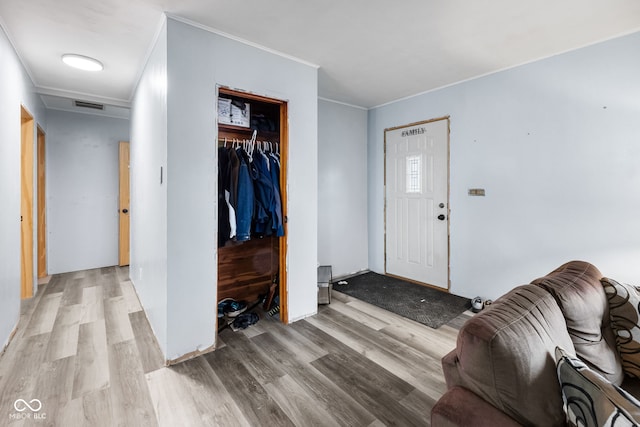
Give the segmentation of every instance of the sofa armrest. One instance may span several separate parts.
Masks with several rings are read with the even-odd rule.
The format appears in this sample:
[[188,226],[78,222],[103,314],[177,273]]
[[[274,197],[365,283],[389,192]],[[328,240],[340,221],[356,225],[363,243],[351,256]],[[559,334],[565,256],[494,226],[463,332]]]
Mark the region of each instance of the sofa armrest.
[[453,387],[446,392],[438,401],[432,409],[431,414],[431,427],[461,427],[465,426],[482,427],[515,427],[521,425],[507,415],[472,392],[462,387]]
[[441,360],[445,381],[448,389],[452,388],[456,385],[461,383],[461,379],[458,371],[457,364],[458,360],[457,353],[457,349],[453,349],[453,350],[444,356]]

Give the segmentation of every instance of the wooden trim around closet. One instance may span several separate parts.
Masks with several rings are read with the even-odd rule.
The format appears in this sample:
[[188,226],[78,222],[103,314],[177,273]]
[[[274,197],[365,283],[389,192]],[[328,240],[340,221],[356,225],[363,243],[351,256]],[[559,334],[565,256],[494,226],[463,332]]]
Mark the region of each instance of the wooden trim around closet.
[[279,238],[280,243],[279,258],[279,277],[280,319],[285,324],[289,324],[288,308],[287,266],[286,263],[287,258],[288,218],[287,174],[288,170],[288,118],[287,103],[283,102],[280,106],[280,157],[281,161],[280,178],[280,186],[284,232],[284,236]]
[[[288,229],[286,220],[287,216],[287,178],[288,146],[288,124],[287,101],[276,99],[219,86],[218,91],[218,96],[239,98],[264,104],[270,104],[279,108],[280,120],[280,125],[278,138],[281,162],[280,175],[280,188],[283,218],[284,236],[278,238],[272,237],[274,243],[273,248],[277,245],[278,253],[277,265],[279,278],[280,319],[284,324],[288,323],[288,299],[287,276],[287,247]],[[220,288],[221,277],[228,278],[229,263],[233,261],[228,254],[221,256],[232,244],[218,249],[218,298],[227,297],[228,289]],[[220,144],[221,132],[227,137],[238,138],[242,139],[242,135],[251,136],[252,129],[224,124],[218,124],[218,144]],[[235,274],[233,280],[237,283],[241,283],[243,278]],[[263,131],[268,140],[276,133]],[[259,140],[261,132],[257,133]]]

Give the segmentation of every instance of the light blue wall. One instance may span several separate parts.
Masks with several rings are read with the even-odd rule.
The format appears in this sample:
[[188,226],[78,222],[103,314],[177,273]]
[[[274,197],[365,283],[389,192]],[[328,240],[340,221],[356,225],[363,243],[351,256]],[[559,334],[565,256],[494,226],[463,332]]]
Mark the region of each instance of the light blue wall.
[[167,163],[167,39],[166,22],[164,22],[154,47],[136,88],[131,112],[130,165],[131,191],[130,198],[131,243],[130,266],[130,275],[163,354],[167,353],[167,194],[166,180],[160,184],[160,167],[166,175]]
[[368,269],[367,202],[367,159],[367,110],[324,100],[318,100],[318,231],[318,264],[323,265],[331,265],[334,278]]
[[[216,107],[217,85],[224,85],[288,101],[290,150],[289,155],[289,234],[288,238],[289,322],[316,312],[317,214],[317,69],[169,18],[162,30],[137,88],[133,103],[131,124],[132,174],[132,233],[131,276],[166,358],[172,360],[192,352],[209,348],[214,344],[217,309],[217,235],[217,148]],[[165,180],[160,185],[160,166]]]
[[47,183],[48,273],[52,274],[118,265],[119,211],[119,183],[118,142],[129,140],[129,120],[69,112],[48,110],[47,145]]
[[216,84],[288,101],[289,158],[288,163],[288,248],[287,265],[289,322],[316,313],[317,281],[317,69],[263,50],[172,19],[168,19],[168,219],[168,358],[173,359],[193,350],[207,348],[213,344],[216,318],[217,276],[217,175]]
[[[21,124],[20,105],[24,106],[34,118],[34,154],[36,137],[35,123],[46,131],[46,112],[40,98],[35,94],[33,83],[23,67],[4,30],[0,27],[0,198],[2,205],[0,212],[0,351],[4,348],[12,331],[15,327],[19,318],[21,275],[20,250],[21,246],[20,234],[21,196],[20,184],[21,180]],[[37,209],[35,193],[38,189],[34,188],[34,216]],[[34,264],[34,290],[37,283]],[[34,237],[37,231],[34,222]],[[34,184],[36,182],[34,166]]]
[[[368,174],[369,182],[369,267],[380,272],[384,269],[383,133],[385,128],[447,115],[451,117],[450,247],[451,292],[469,297],[477,295],[494,298],[515,286],[529,281],[572,259],[591,261],[606,275],[635,283],[640,283],[640,222],[637,218],[640,207],[640,169],[636,166],[640,155],[640,32],[369,110]],[[486,188],[486,197],[468,197],[468,188]]]

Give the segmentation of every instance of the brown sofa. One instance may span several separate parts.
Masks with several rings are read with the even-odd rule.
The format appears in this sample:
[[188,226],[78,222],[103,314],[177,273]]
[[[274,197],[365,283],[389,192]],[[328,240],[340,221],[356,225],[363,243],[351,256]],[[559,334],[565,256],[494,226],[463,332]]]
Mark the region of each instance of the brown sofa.
[[603,276],[595,266],[581,261],[572,261],[529,284],[515,288],[468,321],[459,332],[456,348],[441,360],[448,390],[431,410],[431,426],[552,426],[567,425],[562,390],[558,377],[556,347],[576,356],[590,369],[612,383],[639,397],[638,380],[625,375],[610,317],[608,295],[601,282]]

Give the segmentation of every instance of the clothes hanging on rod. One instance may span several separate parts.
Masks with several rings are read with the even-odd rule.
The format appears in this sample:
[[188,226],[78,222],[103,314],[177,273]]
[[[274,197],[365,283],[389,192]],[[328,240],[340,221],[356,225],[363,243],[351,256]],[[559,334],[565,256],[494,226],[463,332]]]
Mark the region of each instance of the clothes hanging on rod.
[[256,141],[256,132],[250,140],[234,140],[227,147],[227,138],[218,142],[223,144],[218,148],[218,219],[218,247],[224,246],[228,240],[247,241],[253,237],[276,236],[283,236],[284,232],[280,186],[280,161],[277,143],[273,144],[267,141]]
[[228,191],[230,183],[229,165],[230,165],[228,152],[226,148],[220,147],[218,150],[218,247],[223,246],[231,235],[231,230],[229,216],[229,208],[227,204],[225,195]]

